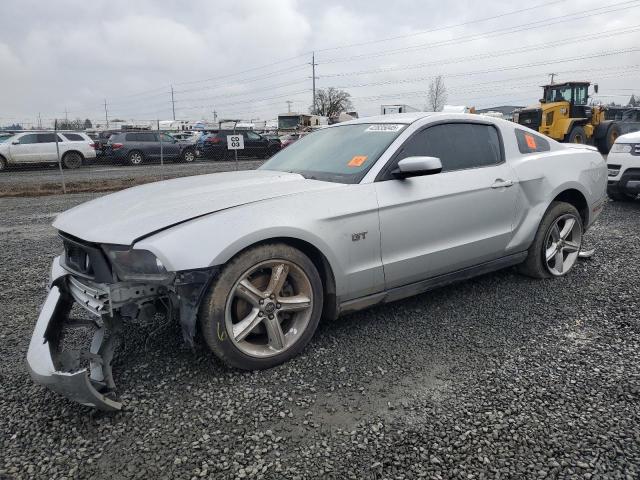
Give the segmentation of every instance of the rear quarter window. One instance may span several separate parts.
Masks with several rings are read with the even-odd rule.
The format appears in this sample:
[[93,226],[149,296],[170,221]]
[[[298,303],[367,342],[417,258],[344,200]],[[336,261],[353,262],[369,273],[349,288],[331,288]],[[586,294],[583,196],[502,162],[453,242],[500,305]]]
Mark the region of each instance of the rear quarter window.
[[550,144],[546,139],[538,135],[518,129],[515,129],[516,140],[517,140],[519,151],[523,154],[541,152],[545,152],[550,150]]
[[85,137],[84,139],[80,134],[66,133],[62,135],[69,141],[75,142],[76,141],[85,141]]

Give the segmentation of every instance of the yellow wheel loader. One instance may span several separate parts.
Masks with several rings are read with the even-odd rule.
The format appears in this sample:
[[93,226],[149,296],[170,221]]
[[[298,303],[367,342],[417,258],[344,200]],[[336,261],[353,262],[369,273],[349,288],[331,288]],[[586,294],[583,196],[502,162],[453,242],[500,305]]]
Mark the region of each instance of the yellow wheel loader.
[[[543,86],[544,94],[539,105],[525,108],[514,114],[514,121],[520,124],[533,129],[554,139],[561,142],[589,144],[595,145],[601,153],[607,154],[610,150],[621,131],[620,126],[614,121],[605,119],[605,110],[603,106],[595,105],[588,105],[590,82],[565,82]],[[598,85],[594,84],[594,93],[598,92]]]

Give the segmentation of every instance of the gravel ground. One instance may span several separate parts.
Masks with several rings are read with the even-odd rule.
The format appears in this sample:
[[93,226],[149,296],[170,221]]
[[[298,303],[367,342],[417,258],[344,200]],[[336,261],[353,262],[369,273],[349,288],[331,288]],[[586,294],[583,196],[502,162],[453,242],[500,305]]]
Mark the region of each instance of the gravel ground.
[[3,261],[0,284],[0,478],[298,478],[454,478],[458,479],[509,478],[638,478],[640,474],[640,329],[639,317],[640,204],[610,203],[587,241],[598,249],[594,259],[582,261],[567,278],[541,282],[519,276],[511,269],[322,324],[308,348],[297,359],[267,372],[243,373],[224,367],[200,344],[193,350],[183,348],[175,327],[154,336],[146,351],[140,346],[126,353],[115,375],[127,408],[117,414],[104,414],[69,402],[30,382],[23,360],[44,290],[50,260],[61,248],[49,224],[55,214],[93,196],[80,195],[0,199],[0,235]]

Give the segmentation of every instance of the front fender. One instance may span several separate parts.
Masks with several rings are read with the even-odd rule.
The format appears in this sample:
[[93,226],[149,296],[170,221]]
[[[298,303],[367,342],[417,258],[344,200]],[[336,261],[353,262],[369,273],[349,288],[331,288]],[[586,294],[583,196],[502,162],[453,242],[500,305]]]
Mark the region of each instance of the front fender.
[[[312,245],[325,256],[334,274],[337,294],[343,300],[372,293],[384,285],[384,278],[380,254],[380,238],[376,196],[372,184],[361,184],[334,190],[329,194],[321,191],[263,201],[232,208],[199,218],[167,229],[136,243],[135,247],[152,251],[170,271],[188,270],[224,264],[245,248],[264,241],[279,238],[289,238],[303,241]],[[353,234],[367,232],[361,241],[354,241]]]

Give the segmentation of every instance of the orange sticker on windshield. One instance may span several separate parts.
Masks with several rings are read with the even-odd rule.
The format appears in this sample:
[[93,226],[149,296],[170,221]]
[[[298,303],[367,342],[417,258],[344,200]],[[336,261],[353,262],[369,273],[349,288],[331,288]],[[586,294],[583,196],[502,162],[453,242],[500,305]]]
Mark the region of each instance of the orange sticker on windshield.
[[355,156],[349,161],[348,166],[351,167],[359,167],[363,165],[366,161],[368,157],[366,156]]
[[532,135],[528,134],[525,134],[525,137],[527,145],[530,149],[536,149],[536,143],[535,139]]

